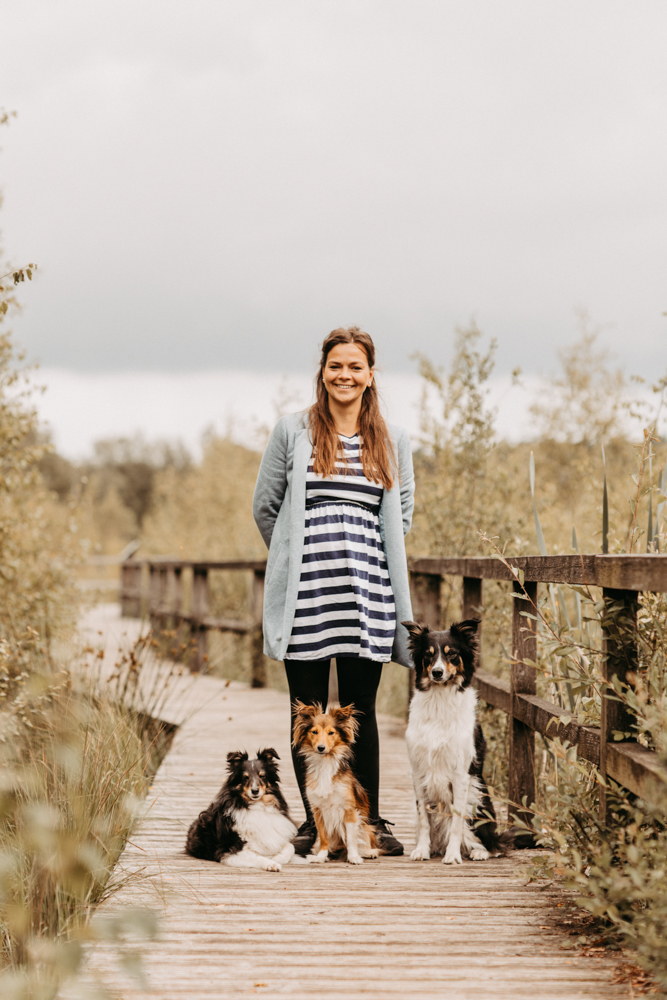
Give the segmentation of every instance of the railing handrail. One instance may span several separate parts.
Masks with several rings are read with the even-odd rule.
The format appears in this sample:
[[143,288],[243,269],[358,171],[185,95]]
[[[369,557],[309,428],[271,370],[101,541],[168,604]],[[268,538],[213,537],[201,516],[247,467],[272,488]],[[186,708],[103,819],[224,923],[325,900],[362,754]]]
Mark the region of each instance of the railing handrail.
[[[583,585],[638,591],[667,591],[667,554],[581,554],[507,557],[510,564],[523,572],[525,580],[530,582]],[[409,570],[414,573],[445,576],[458,576],[479,579],[512,581],[513,577],[506,565],[496,556],[474,557],[412,557],[408,559]],[[266,569],[266,559],[246,560],[186,560],[170,556],[153,556],[140,559],[131,558],[124,560],[123,565],[143,565],[179,569],[261,571]]]

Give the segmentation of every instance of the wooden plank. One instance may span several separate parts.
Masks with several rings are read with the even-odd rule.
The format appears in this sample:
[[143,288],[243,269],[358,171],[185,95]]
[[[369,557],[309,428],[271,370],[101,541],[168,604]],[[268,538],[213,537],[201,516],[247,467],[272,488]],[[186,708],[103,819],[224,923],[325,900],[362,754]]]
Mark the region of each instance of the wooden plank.
[[266,570],[267,559],[253,560],[215,560],[211,561],[201,560],[182,560],[167,556],[163,557],[153,557],[145,562],[150,566],[172,566],[184,569],[219,570],[243,570],[247,571]]
[[[515,716],[532,729],[552,739],[556,736],[562,740],[567,740],[571,745],[576,746],[578,755],[595,764],[599,765],[600,731],[596,728],[579,725],[570,712],[551,702],[535,695],[517,694],[515,701]],[[563,716],[570,721],[562,722]]]
[[120,590],[121,614],[125,617],[140,618],[142,593],[141,583],[142,573],[142,564],[134,562],[127,561],[121,564],[121,586]]
[[265,577],[265,570],[255,570],[253,574],[252,595],[253,623],[251,635],[251,687],[256,688],[266,687],[267,678],[266,673],[266,665],[263,650],[263,608]]
[[198,566],[193,568],[192,599],[191,603],[192,619],[194,627],[195,649],[190,668],[195,672],[200,672],[206,668],[208,655],[208,638],[207,631],[203,624],[204,620],[208,617],[209,603],[208,569],[204,567]]
[[413,614],[416,621],[425,623],[432,629],[437,630],[441,629],[441,574],[437,573],[412,573],[410,579],[411,595]]
[[252,631],[254,627],[253,622],[207,615],[203,619],[196,614],[182,612],[178,615],[167,609],[153,610],[152,617],[158,619],[167,619],[176,618],[180,621],[194,626],[200,629],[217,630],[244,634]]
[[664,785],[667,781],[667,772],[654,751],[647,749],[636,743],[617,743],[609,742],[606,747],[606,758],[607,774],[620,784],[635,794],[642,797],[646,795],[649,784],[658,780]]
[[626,555],[595,555],[595,577],[597,586],[619,590],[642,591],[667,591],[667,554],[631,554]]
[[[603,645],[605,656],[603,667],[604,679],[610,684],[616,677],[623,685],[626,681],[626,674],[637,669],[637,649],[634,635],[637,625],[638,598],[634,591],[612,589],[605,587],[603,593],[606,608],[603,623]],[[600,767],[601,776],[606,779],[608,772],[608,744],[614,741],[614,731],[631,732],[635,720],[625,704],[617,700],[612,691],[604,690],[601,702]],[[605,818],[608,813],[605,788],[601,786],[599,804],[601,818]]]
[[511,685],[506,681],[496,677],[487,671],[480,668],[475,673],[474,683],[477,689],[479,697],[491,705],[501,709],[509,714],[511,710],[511,703],[512,699],[511,690]]
[[[474,618],[481,618],[483,609],[482,598],[482,579],[471,577],[464,577],[462,583],[462,589],[461,616],[462,620]],[[479,668],[482,663],[482,631],[483,625],[481,620],[477,632],[477,646],[476,667]]]
[[[667,554],[639,555],[568,555],[511,557],[508,561],[515,567],[522,569],[526,580],[533,582],[547,582],[606,587],[637,591],[667,591]],[[509,580],[513,578],[508,568],[495,556],[483,557],[457,558],[424,557],[408,559],[410,572],[473,577],[496,580]]]
[[[512,656],[511,673],[511,701],[509,743],[508,798],[518,805],[517,816],[526,822],[531,823],[532,813],[529,807],[536,801],[535,750],[535,737],[533,729],[518,718],[517,696],[521,694],[536,695],[536,668],[526,660],[537,662],[537,637],[534,620],[522,616],[521,611],[532,610],[530,602],[537,603],[537,584],[527,581],[524,586],[528,601],[515,596],[513,610]],[[522,595],[525,591],[515,582],[513,588],[515,595]],[[526,805],[521,808],[522,801]]]

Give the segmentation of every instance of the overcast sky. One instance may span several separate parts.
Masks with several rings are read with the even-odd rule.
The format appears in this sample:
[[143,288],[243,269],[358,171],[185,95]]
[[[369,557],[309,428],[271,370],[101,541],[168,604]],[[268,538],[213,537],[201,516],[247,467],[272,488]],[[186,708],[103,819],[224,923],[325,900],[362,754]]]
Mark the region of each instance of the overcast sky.
[[499,370],[550,368],[557,346],[576,336],[575,308],[586,306],[626,370],[658,375],[665,369],[667,317],[667,4],[660,0],[298,0],[23,0],[3,7],[0,103],[20,115],[0,136],[3,240],[14,262],[38,261],[40,280],[22,295],[27,311],[14,326],[20,339],[46,366],[89,371],[311,370],[318,341],[334,326],[357,322],[372,333],[387,371],[415,371],[409,355],[417,348],[442,361],[451,345],[453,327],[473,317],[500,342]]

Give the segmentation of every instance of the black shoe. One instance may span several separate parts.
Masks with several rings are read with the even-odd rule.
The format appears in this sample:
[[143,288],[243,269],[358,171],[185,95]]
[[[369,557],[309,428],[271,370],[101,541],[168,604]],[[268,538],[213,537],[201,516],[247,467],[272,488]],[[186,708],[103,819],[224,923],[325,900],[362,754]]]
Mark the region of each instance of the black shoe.
[[317,832],[314,820],[311,818],[304,821],[298,830],[296,835],[292,842],[297,855],[304,857],[310,853],[317,837]]
[[369,820],[371,824],[375,830],[377,845],[382,856],[400,856],[404,854],[404,847],[392,834],[387,827],[396,825],[380,817],[379,817],[373,820]]

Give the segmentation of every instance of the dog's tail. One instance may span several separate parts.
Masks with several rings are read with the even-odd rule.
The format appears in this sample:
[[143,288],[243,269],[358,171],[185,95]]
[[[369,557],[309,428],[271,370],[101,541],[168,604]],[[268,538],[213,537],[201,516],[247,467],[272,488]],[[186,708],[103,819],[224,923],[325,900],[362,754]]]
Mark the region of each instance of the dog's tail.
[[535,848],[537,845],[537,838],[535,833],[524,828],[513,826],[497,836],[497,850],[504,856],[513,850],[519,850]]
[[496,829],[494,820],[480,823],[475,831],[476,835],[491,854],[506,856],[513,850],[529,849],[537,847],[537,835],[532,831],[518,826],[514,826],[500,833]]
[[512,847],[516,850],[530,849],[538,846],[537,842],[538,838],[536,832],[530,830],[522,827],[513,826],[502,835],[510,834],[512,837]]

